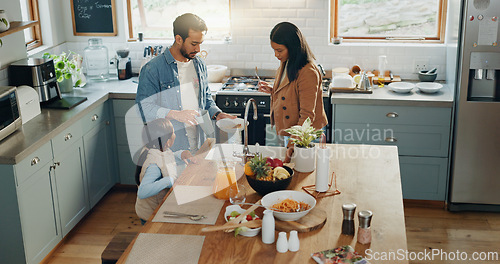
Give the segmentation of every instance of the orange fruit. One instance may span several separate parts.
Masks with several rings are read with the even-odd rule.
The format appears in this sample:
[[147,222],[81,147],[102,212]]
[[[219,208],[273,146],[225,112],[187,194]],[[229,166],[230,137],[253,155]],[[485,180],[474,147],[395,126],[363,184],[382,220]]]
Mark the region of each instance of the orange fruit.
[[250,166],[250,162],[251,163],[249,160],[245,165],[244,167],[244,171],[245,175],[252,176],[254,175],[254,173]]

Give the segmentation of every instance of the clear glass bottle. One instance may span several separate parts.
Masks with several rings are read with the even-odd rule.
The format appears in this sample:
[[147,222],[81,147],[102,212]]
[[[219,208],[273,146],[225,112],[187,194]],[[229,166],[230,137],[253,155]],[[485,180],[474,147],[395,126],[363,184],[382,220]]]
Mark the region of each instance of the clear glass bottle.
[[109,76],[109,60],[108,49],[102,43],[102,38],[92,38],[88,40],[88,46],[84,50],[84,58],[87,74],[87,78],[93,80],[104,81],[108,80]]
[[367,244],[371,243],[371,231],[370,226],[373,213],[371,211],[367,210],[366,211],[362,211],[358,213],[359,226],[358,229],[357,241],[361,244]]

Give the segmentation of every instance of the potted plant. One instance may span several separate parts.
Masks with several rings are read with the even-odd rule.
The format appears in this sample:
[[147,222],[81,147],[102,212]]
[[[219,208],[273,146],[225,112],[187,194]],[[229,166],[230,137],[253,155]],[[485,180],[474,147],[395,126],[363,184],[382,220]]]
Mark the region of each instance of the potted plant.
[[78,54],[71,52],[68,55],[64,52],[59,55],[56,55],[48,53],[43,53],[43,58],[49,58],[53,59],[56,76],[61,92],[68,93],[72,91],[74,87],[82,87],[86,84],[85,77],[82,72],[81,67],[81,61],[82,57]]
[[316,139],[320,137],[323,132],[323,129],[316,129],[311,126],[311,121],[308,117],[301,126],[297,125],[285,130],[285,131],[291,135],[290,141],[295,145],[293,157],[295,162],[295,170],[301,172],[310,172],[314,170],[316,162],[316,153],[315,146],[313,142]]

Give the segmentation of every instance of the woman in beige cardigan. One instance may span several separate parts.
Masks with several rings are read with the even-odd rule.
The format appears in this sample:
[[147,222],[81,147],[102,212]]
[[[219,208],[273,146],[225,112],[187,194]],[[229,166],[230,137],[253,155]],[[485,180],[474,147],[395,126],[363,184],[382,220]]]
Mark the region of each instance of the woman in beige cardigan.
[[262,81],[259,84],[259,91],[265,92],[271,94],[271,124],[276,126],[276,130],[279,136],[285,136],[285,144],[288,148],[286,161],[289,161],[290,156],[293,151],[293,146],[288,143],[289,134],[284,130],[295,125],[302,125],[305,120],[309,117],[311,119],[313,127],[320,129],[327,125],[328,121],[324,110],[322,96],[322,81],[321,74],[314,61],[314,57],[305,39],[300,31],[294,24],[287,22],[281,22],[273,28],[270,35],[271,45],[274,51],[276,57],[281,63],[277,71],[275,81],[273,86],[266,82]]

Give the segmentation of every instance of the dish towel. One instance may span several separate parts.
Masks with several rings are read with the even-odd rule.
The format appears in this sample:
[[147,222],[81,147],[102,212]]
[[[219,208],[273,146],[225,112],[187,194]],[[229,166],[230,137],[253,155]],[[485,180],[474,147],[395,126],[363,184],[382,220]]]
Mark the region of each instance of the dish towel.
[[205,236],[165,234],[160,234],[140,233],[137,238],[125,263],[130,264],[168,264],[170,263],[175,264],[179,263],[188,264],[198,264]]

